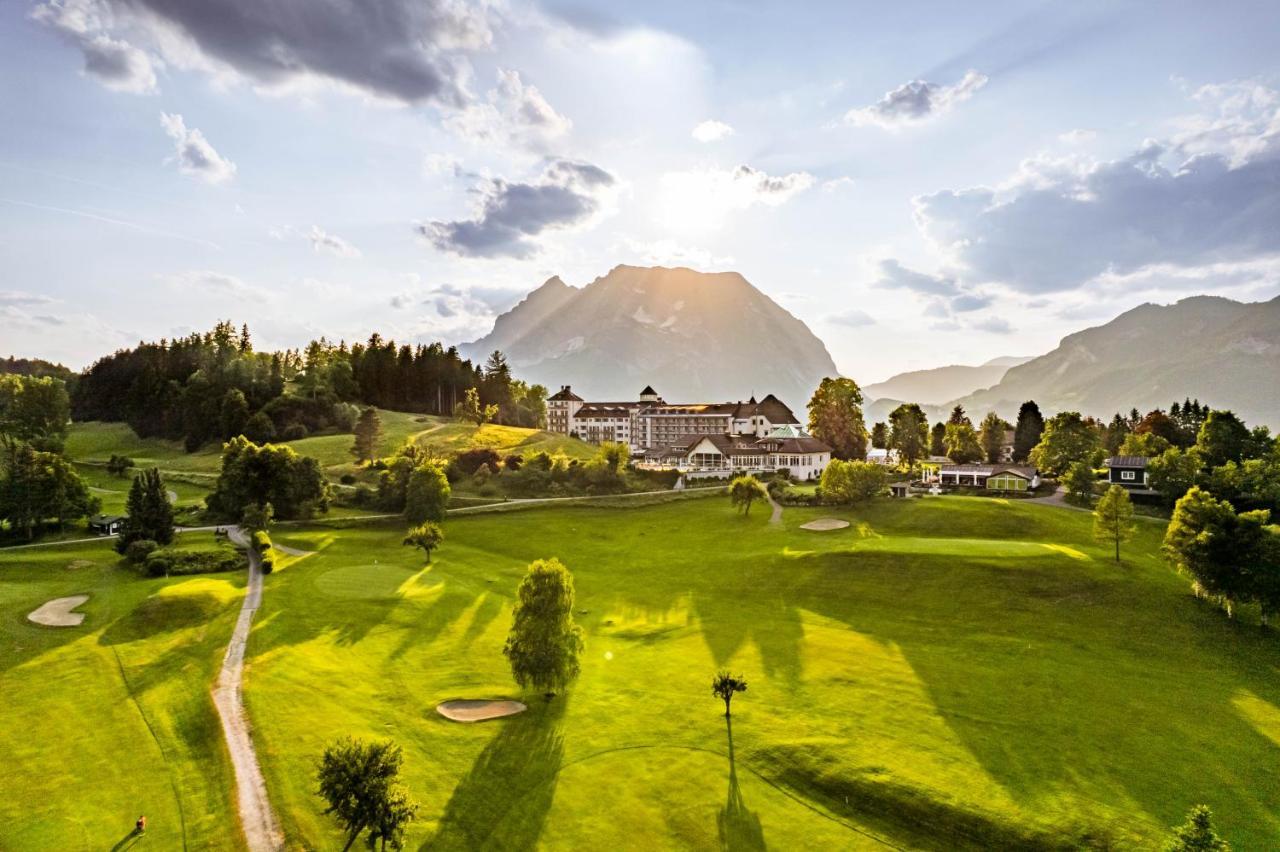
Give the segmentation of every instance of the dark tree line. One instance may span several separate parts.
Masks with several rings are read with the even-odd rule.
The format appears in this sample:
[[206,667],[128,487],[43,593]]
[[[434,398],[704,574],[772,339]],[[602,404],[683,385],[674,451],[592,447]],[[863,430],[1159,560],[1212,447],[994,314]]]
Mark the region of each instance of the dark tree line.
[[191,451],[212,440],[225,441],[242,434],[256,442],[299,439],[319,430],[351,431],[362,405],[446,416],[451,415],[470,389],[477,389],[483,404],[496,406],[498,423],[539,427],[545,416],[545,388],[513,379],[504,357],[495,351],[483,369],[462,358],[454,346],[398,344],[374,332],[366,343],[334,344],[321,337],[299,351],[255,352],[248,329],[223,321],[206,333],[125,348],[97,361],[76,382],[71,404],[74,419],[125,422],[140,436],[182,440]]

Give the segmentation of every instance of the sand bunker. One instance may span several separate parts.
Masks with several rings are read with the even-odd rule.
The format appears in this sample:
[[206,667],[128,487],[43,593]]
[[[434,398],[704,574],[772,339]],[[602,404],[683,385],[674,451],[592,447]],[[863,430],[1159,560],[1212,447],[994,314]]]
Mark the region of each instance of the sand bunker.
[[829,531],[846,528],[850,526],[849,521],[831,518],[822,518],[801,525],[801,529],[813,531]]
[[443,716],[454,721],[469,723],[511,716],[524,712],[527,708],[525,704],[511,700],[464,700],[449,700],[438,705],[436,709]]
[[89,600],[89,595],[74,595],[49,601],[27,616],[30,621],[37,624],[53,627],[67,627],[78,626],[84,621],[85,613],[70,612]]

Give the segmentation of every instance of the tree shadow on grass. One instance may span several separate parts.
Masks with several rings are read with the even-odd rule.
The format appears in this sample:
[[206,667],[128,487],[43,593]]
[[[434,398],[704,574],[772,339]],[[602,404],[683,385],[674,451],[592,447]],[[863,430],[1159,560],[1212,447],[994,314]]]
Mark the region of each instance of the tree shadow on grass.
[[108,626],[99,637],[99,645],[109,646],[134,642],[207,624],[226,610],[228,604],[213,593],[196,594],[159,594],[146,598],[131,611]]
[[[1088,805],[1068,824],[1056,819],[1051,829],[1066,841],[1130,844],[1176,821],[1189,805],[1204,799],[1228,825],[1253,827],[1255,840],[1277,830],[1274,764],[1280,751],[1234,710],[1233,699],[1245,688],[1280,707],[1280,642],[1207,611],[1146,577],[1094,568],[1070,558],[1019,560],[966,558],[961,562],[942,554],[868,554],[819,556],[813,563],[829,572],[812,574],[807,588],[796,589],[791,603],[884,642],[900,652],[944,722],[989,777],[1014,799],[1031,821],[1045,796],[1069,795]],[[960,819],[953,823],[957,842],[966,835]],[[1021,825],[1031,838],[1041,826]],[[833,581],[847,588],[833,595]]]
[[536,847],[553,801],[564,752],[563,736],[560,727],[568,697],[560,696],[549,702],[535,701],[527,712],[498,722],[502,727],[477,758],[468,774],[456,786],[441,818],[436,834],[422,846],[422,850],[472,850],[486,848],[509,850],[528,850]]
[[731,717],[725,716],[729,762],[729,783],[726,803],[717,815],[717,824],[721,850],[728,852],[749,852],[766,849],[762,826],[758,815],[747,808],[742,796],[737,775]]

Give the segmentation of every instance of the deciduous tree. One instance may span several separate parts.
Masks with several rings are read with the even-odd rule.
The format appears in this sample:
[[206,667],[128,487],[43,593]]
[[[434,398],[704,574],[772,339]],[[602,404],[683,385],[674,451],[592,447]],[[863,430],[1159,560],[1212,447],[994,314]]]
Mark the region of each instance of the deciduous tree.
[[580,670],[579,658],[583,648],[582,630],[574,623],[573,614],[575,595],[572,575],[558,559],[533,561],[518,588],[512,626],[504,648],[504,653],[510,663],[514,679],[522,687],[531,686],[550,696],[566,688],[577,676]]
[[955,463],[962,464],[978,461],[983,457],[983,450],[979,443],[977,434],[967,417],[963,417],[962,422],[955,423],[951,422],[946,423],[944,442],[947,456]]
[[1120,545],[1131,538],[1135,530],[1133,523],[1134,511],[1131,499],[1126,489],[1114,483],[1098,502],[1094,511],[1093,535],[1096,541],[1114,545],[1116,563],[1120,561]]
[[426,555],[426,562],[430,564],[432,551],[440,546],[444,539],[444,532],[438,523],[428,521],[409,530],[403,540],[404,546],[412,546],[422,549]]
[[432,462],[424,462],[413,469],[408,478],[405,491],[405,518],[410,524],[417,525],[430,521],[437,522],[443,521],[451,495],[451,488],[443,470],[439,465]]
[[979,440],[985,459],[989,463],[994,464],[1001,461],[1001,452],[1005,442],[1006,433],[1011,427],[1006,421],[993,411],[988,413],[982,422],[979,434]]
[[334,816],[346,834],[345,852],[364,831],[370,831],[368,840],[371,848],[380,840],[398,849],[404,826],[415,817],[416,807],[397,784],[403,757],[401,748],[392,742],[371,742],[345,737],[330,744],[325,750],[317,766],[318,793],[326,802],[325,814]]
[[1250,431],[1232,411],[1214,410],[1209,412],[1200,429],[1195,445],[1205,465],[1209,467],[1216,467],[1231,461],[1239,463],[1244,456],[1246,446],[1250,440]]
[[1030,459],[1041,470],[1055,476],[1062,475],[1072,464],[1084,460],[1092,465],[1101,448],[1099,432],[1077,412],[1067,411],[1054,416],[1044,426],[1040,441],[1031,452]]
[[851,378],[823,378],[808,404],[808,431],[816,438],[831,446],[833,457],[839,459],[866,459],[867,432],[861,407],[864,398],[859,387]]
[[749,515],[750,507],[754,501],[767,499],[767,492],[764,485],[752,475],[742,475],[733,479],[730,485],[729,494],[732,505],[740,509],[744,515]]
[[1091,502],[1094,492],[1094,487],[1097,480],[1094,470],[1088,462],[1079,461],[1072,464],[1061,478],[1061,482],[1071,499],[1078,504],[1087,505]]
[[929,453],[929,430],[926,416],[920,406],[914,403],[904,403],[893,410],[889,416],[890,430],[889,443],[891,447],[897,450],[902,461],[910,468],[919,460]]
[[882,493],[887,485],[887,473],[882,465],[860,461],[842,461],[834,458],[824,470],[820,479],[820,487],[823,499],[836,504],[854,504],[868,500]]

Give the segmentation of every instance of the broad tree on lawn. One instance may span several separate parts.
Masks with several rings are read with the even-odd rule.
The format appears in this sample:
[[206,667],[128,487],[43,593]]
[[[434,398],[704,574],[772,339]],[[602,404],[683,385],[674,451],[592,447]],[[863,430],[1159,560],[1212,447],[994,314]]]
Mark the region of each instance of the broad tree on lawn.
[[732,505],[740,509],[744,515],[749,515],[750,506],[756,500],[766,500],[768,495],[765,486],[753,476],[748,474],[734,478],[730,485],[729,494]]
[[417,807],[397,783],[403,757],[401,748],[391,741],[372,742],[345,737],[330,744],[325,750],[317,766],[318,794],[328,803],[324,813],[333,815],[346,835],[345,852],[365,830],[369,831],[367,841],[371,849],[380,841],[399,850],[402,845],[404,826],[415,817]]
[[833,458],[862,460],[866,458],[867,432],[862,410],[863,395],[858,385],[851,378],[823,378],[807,406],[809,432],[816,438],[831,446]]
[[1091,501],[1094,494],[1094,488],[1097,478],[1094,470],[1086,461],[1077,461],[1068,468],[1060,481],[1073,501],[1082,505],[1088,505]]
[[713,679],[712,688],[712,693],[723,701],[725,706],[725,716],[729,718],[731,710],[731,702],[734,695],[747,690],[747,682],[742,675],[733,675],[727,670],[722,670],[717,672]]
[[898,451],[900,459],[910,468],[919,460],[928,455],[930,434],[926,416],[920,406],[914,403],[904,403],[895,408],[889,415],[890,432],[889,437],[889,445]]
[[380,416],[376,408],[371,406],[365,408],[360,414],[354,428],[354,442],[351,452],[355,456],[357,463],[366,462],[371,463],[377,456],[377,450],[382,434],[382,426]]
[[444,539],[443,529],[437,523],[429,521],[407,531],[402,543],[407,546],[413,546],[422,549],[426,555],[426,562],[430,564],[432,551],[440,546]]
[[1173,837],[1163,845],[1163,852],[1230,852],[1231,848],[1230,844],[1219,836],[1213,827],[1211,810],[1206,805],[1197,805],[1188,812],[1185,822],[1173,829]]
[[173,509],[161,473],[155,468],[149,468],[136,475],[128,495],[126,505],[127,516],[123,521],[116,547],[119,552],[123,553],[128,544],[136,540],[152,540],[163,546],[172,543],[175,533]]
[[1135,531],[1133,524],[1134,510],[1130,497],[1126,489],[1119,485],[1113,483],[1098,502],[1094,511],[1093,535],[1096,541],[1114,545],[1116,562],[1120,562],[1120,547],[1122,543],[1129,540]]
[[1055,415],[1045,425],[1040,441],[1030,453],[1030,459],[1039,469],[1053,476],[1062,476],[1072,464],[1081,461],[1094,462],[1101,448],[1101,437],[1097,429],[1077,412],[1068,411]]
[[842,461],[834,458],[823,471],[819,483],[824,500],[838,504],[854,504],[872,499],[883,492],[887,484],[888,475],[883,465],[862,461]]
[[510,663],[514,679],[522,687],[532,686],[550,697],[566,688],[580,672],[579,658],[583,648],[582,630],[574,623],[573,614],[575,595],[572,575],[557,558],[533,561],[518,588],[512,626],[503,651]]
[[1193,589],[1198,596],[1220,601],[1229,617],[1233,617],[1238,603],[1248,599],[1252,591],[1248,569],[1265,558],[1267,511],[1255,511],[1237,515],[1229,502],[1218,499],[1195,485],[1177,502],[1163,542],[1163,549],[1170,562],[1192,581]]
[[405,491],[405,517],[410,524],[417,525],[429,521],[440,522],[444,519],[451,494],[451,489],[446,475],[441,466],[433,462],[424,462],[413,469],[409,475]]

